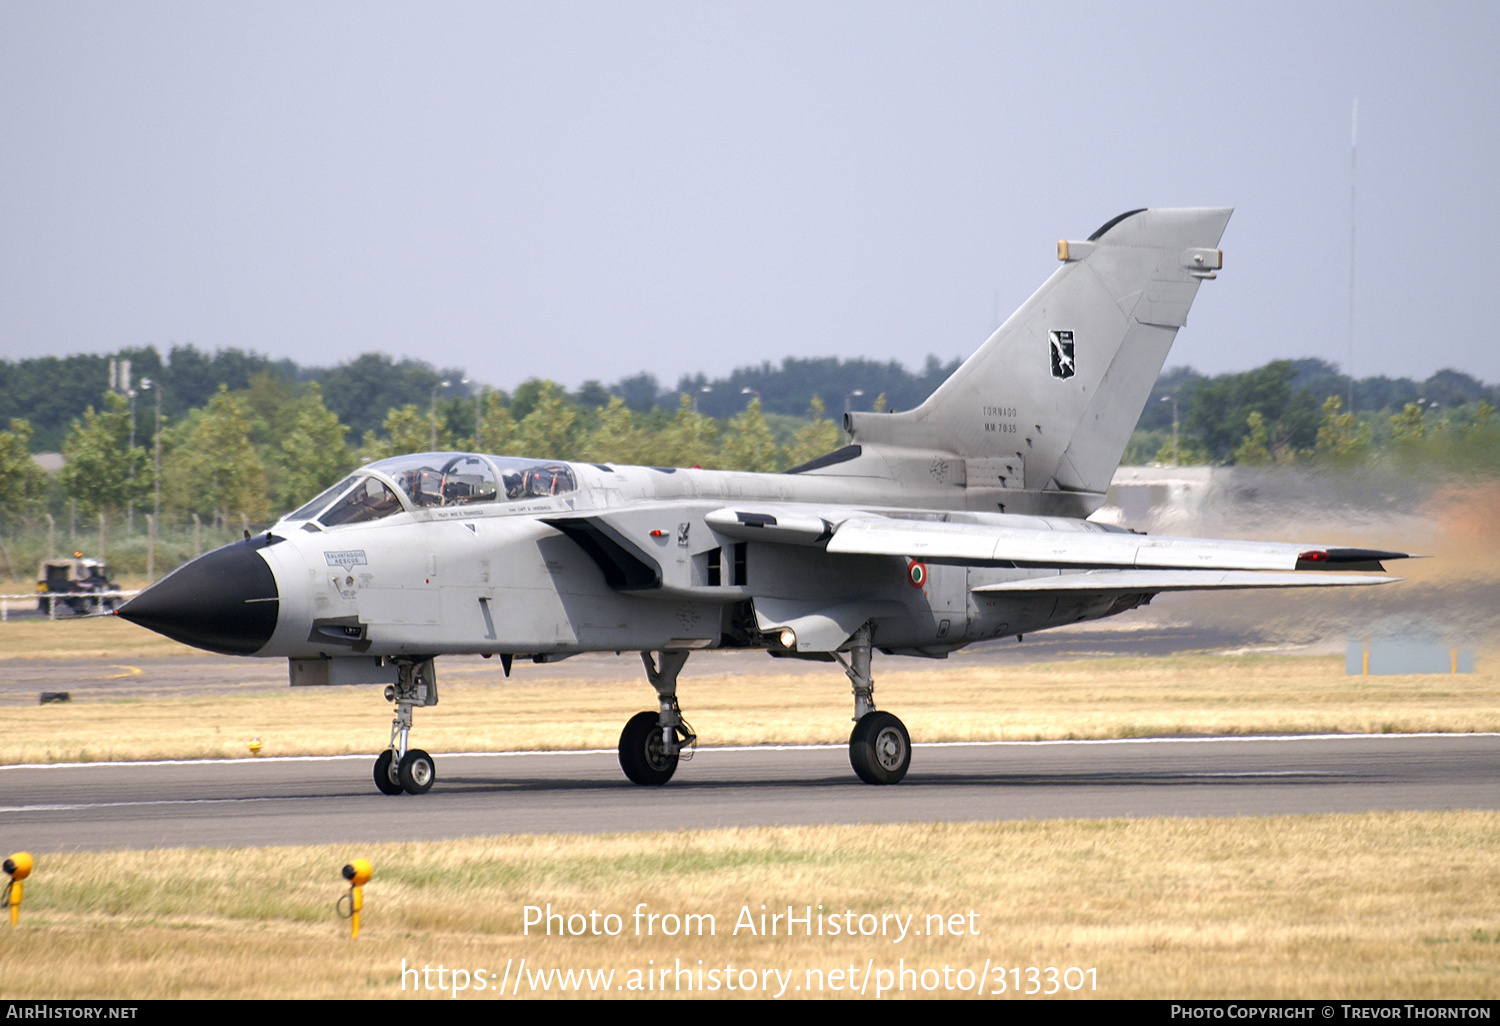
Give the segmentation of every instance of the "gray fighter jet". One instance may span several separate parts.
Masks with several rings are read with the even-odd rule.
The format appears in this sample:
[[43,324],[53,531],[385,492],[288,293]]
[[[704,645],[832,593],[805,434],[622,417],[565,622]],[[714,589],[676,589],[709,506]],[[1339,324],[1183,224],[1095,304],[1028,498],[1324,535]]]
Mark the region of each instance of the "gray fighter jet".
[[376,684],[396,708],[388,747],[374,763],[375,784],[385,794],[425,793],[437,777],[431,755],[408,745],[414,708],[437,704],[436,656],[457,653],[498,655],[508,675],[515,658],[547,663],[581,652],[639,650],[658,703],[627,721],[618,746],[622,770],[636,784],[663,785],[696,739],[679,706],[677,681],[690,652],[757,648],[775,656],[840,662],[854,688],[850,763],[868,784],[895,784],[908,772],[912,744],[900,719],[875,707],[872,653],[940,658],[969,644],[1122,613],[1172,590],[1383,584],[1392,578],[1327,571],[1383,571],[1381,561],[1406,555],[1309,543],[1285,544],[1147,536],[1085,519],[1098,507],[1164,360],[1202,282],[1216,276],[1229,209],[1151,209],[1122,213],[1084,240],[1058,242],[1060,267],[928,400],[909,412],[846,414],[851,444],[779,475],[581,463],[459,452],[411,454],[367,465],[260,534],[195,558],[127,603],[117,615],[191,645],[221,653],[289,659],[292,685]]

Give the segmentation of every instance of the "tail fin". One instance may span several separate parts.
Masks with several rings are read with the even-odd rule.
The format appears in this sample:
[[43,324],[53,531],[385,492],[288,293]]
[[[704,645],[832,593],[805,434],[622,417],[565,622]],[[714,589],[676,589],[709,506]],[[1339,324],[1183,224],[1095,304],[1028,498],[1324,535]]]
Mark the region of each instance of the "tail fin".
[[1223,258],[1216,248],[1233,210],[1229,208],[1135,210],[1111,220],[1084,242],[1058,242],[1060,267],[921,407],[898,414],[854,413],[845,422],[856,443],[888,449],[935,451],[965,459],[968,488],[999,487],[1094,493],[1104,493],[1201,281],[1213,277]]

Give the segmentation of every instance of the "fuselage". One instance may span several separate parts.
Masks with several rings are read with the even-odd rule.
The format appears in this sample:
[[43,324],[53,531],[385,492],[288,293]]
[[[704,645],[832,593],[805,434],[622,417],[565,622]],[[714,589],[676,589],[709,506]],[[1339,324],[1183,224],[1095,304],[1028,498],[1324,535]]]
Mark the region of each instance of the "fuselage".
[[1215,277],[1228,208],[1129,211],[1085,239],[1058,242],[1060,268],[921,404],[900,413],[846,413],[850,445],[780,475],[558,462],[464,453],[419,453],[366,466],[258,536],[203,554],[130,600],[118,615],[185,642],[228,654],[287,657],[293,685],[381,684],[396,710],[389,747],[374,762],[373,781],[383,794],[424,794],[436,779],[432,756],[407,744],[414,710],[438,701],[433,656],[470,653],[548,660],[586,651],[639,651],[658,705],[627,720],[618,746],[622,771],[638,785],[665,784],[695,737],[681,714],[676,679],[692,650],[759,647],[775,655],[840,660],[851,684],[855,725],[850,737],[850,766],[868,784],[896,783],[910,765],[910,737],[898,718],[875,706],[872,652],[939,657],[974,641],[1120,613],[1164,590],[1301,585],[1293,573],[1247,573],[1375,562],[1388,554],[1176,539],[1149,540],[1085,520],[1097,507],[1201,282]]
[[877,550],[851,550],[829,535],[853,516],[940,520],[992,529],[1013,526],[1038,533],[1108,531],[1085,520],[1098,505],[1199,286],[1223,265],[1218,243],[1232,212],[1226,208],[1130,210],[1087,238],[1058,243],[1059,268],[919,406],[897,413],[846,413],[851,444],[781,475],[567,463],[461,453],[419,453],[373,464],[288,516],[263,535],[199,557],[127,603],[120,615],[187,642],[219,651],[308,659],[354,655],[409,663],[414,657],[463,652],[543,657],[595,650],[671,651],[738,646],[826,658],[861,631],[859,649],[939,656],[970,642],[1115,613],[1148,599],[1152,591],[974,590],[1078,566],[1063,544],[1038,559],[968,558],[968,550],[938,552],[950,565],[922,566],[902,557],[909,530]]
[[[874,622],[879,648],[901,654],[940,656],[975,640],[1030,631],[1131,608],[1116,597],[975,595],[973,587],[1058,571],[917,564],[898,557],[830,554],[819,547],[818,525],[845,514],[876,512],[899,517],[993,523],[1067,531],[1109,531],[1080,519],[974,511],[971,492],[934,472],[925,486],[839,473],[765,474],[542,461],[448,452],[397,457],[362,469],[260,535],[201,557],[156,586],[171,608],[153,611],[148,591],[123,615],[192,644],[238,654],[294,658],[405,657],[460,653],[544,657],[596,651],[757,647],[792,656],[818,650],[811,632],[800,643],[777,626],[794,620],[815,630],[823,610]],[[200,589],[235,590],[245,580],[255,592],[224,596],[252,613],[233,628],[222,611],[203,614],[211,621],[174,635],[171,625]],[[780,513],[775,542],[760,541],[756,517]],[[212,644],[214,624],[236,635],[230,644]],[[744,511],[751,524],[726,523],[726,511]],[[807,535],[786,544],[800,517]]]

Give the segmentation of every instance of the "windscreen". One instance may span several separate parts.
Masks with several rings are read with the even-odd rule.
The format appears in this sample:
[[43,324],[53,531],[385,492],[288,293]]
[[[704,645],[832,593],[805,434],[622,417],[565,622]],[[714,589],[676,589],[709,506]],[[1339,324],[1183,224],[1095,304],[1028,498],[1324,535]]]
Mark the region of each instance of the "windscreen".
[[297,521],[313,519],[323,509],[337,496],[341,494],[352,485],[356,477],[351,475],[325,491],[299,509],[287,515],[283,519],[287,521]]
[[402,512],[404,507],[395,493],[381,479],[367,475],[318,519],[325,526],[371,521]]

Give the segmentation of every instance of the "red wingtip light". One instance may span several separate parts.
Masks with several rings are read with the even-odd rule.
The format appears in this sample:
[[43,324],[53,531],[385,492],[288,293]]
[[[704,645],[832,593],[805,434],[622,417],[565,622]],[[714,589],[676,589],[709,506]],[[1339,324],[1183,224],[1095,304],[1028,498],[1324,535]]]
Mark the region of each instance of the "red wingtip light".
[[1329,560],[1329,556],[1327,552],[1322,550],[1312,550],[1299,554],[1298,561],[1315,562],[1325,562]]
[[664,537],[664,532],[659,529],[655,529],[650,532],[650,536],[655,538]]

